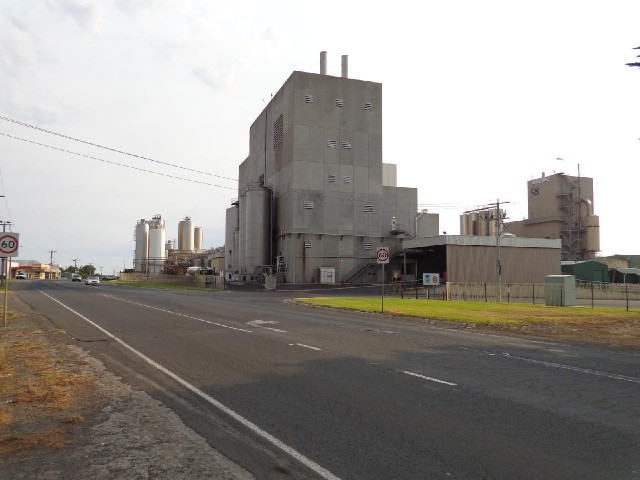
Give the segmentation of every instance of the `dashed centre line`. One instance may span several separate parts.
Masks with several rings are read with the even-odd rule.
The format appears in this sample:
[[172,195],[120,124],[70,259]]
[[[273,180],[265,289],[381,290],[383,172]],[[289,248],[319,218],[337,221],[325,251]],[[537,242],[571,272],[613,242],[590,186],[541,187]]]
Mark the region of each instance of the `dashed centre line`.
[[399,370],[400,372],[410,376],[417,377],[426,380],[451,386],[457,386],[457,384],[443,380],[430,377],[409,371]]
[[563,369],[591,375],[597,376],[634,383],[640,383],[640,379],[623,375],[604,372],[552,362],[550,362],[523,357],[515,356],[505,352],[499,353],[463,347],[460,347],[461,349],[491,356],[496,356],[518,360],[534,364],[542,365],[548,367]]
[[305,348],[311,349],[316,351],[320,351],[323,349],[316,347],[315,347],[300,343],[297,343],[293,344],[288,344],[291,346],[299,346]]

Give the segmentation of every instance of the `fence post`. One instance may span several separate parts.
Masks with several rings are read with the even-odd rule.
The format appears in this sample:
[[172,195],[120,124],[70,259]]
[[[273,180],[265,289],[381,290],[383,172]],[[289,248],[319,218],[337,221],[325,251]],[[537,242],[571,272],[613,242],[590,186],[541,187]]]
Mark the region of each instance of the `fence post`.
[[535,296],[535,283],[532,284],[533,292],[533,304],[534,306],[536,301]]
[[594,290],[593,281],[591,281],[591,296],[592,310],[594,307]]
[[625,281],[625,285],[626,301],[626,310],[629,311],[629,302],[628,289],[628,285]]
[[487,284],[485,281],[484,285],[484,289],[485,303],[489,302],[488,301],[487,294]]
[[507,291],[507,298],[509,304],[510,302],[510,284],[508,284]]
[[401,284],[401,299],[405,298],[404,297],[403,293],[404,291],[404,286],[405,285]]

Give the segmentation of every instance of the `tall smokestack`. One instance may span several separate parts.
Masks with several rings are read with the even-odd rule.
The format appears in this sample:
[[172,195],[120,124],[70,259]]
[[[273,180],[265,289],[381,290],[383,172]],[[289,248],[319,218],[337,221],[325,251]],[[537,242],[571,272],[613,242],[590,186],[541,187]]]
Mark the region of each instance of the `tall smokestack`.
[[320,74],[325,75],[327,74],[327,52],[325,51],[321,51],[320,54]]
[[348,78],[348,55],[342,55],[342,77],[344,78]]

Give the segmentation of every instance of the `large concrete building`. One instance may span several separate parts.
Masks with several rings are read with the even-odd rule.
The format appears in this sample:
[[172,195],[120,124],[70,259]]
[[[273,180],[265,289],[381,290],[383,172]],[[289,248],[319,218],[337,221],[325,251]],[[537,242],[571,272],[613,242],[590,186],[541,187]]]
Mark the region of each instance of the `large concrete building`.
[[374,268],[376,246],[388,246],[393,257],[401,250],[401,239],[416,237],[416,230],[437,235],[438,215],[417,213],[417,188],[397,187],[396,182],[396,165],[382,163],[382,84],[348,78],[346,56],[342,60],[342,77],[326,75],[326,52],[321,55],[321,74],[294,71],[251,126],[249,156],[240,164],[238,198],[226,212],[225,265],[227,274],[255,280],[265,273],[277,273],[280,281],[295,283],[317,282],[376,281],[380,271]]
[[541,177],[527,182],[528,196],[528,216],[526,220],[508,223],[507,231],[517,236],[553,239],[560,239],[562,247],[561,257],[563,261],[572,261],[594,259],[600,248],[599,217],[594,212],[593,179],[586,177],[575,177],[560,173],[548,176],[543,173]]

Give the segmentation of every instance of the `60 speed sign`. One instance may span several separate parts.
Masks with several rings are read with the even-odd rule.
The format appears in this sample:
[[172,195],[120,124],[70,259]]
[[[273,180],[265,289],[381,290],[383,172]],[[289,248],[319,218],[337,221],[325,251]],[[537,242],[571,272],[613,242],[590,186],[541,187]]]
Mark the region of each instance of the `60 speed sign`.
[[15,233],[2,233],[0,236],[0,257],[13,257],[18,256],[19,242],[19,234]]

